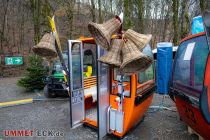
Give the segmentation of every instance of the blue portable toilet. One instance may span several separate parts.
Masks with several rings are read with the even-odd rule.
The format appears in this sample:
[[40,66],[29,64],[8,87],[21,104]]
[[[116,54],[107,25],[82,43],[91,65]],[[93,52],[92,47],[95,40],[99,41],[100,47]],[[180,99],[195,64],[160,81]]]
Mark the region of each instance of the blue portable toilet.
[[156,70],[156,77],[157,89],[157,93],[162,94],[168,94],[169,86],[169,82],[172,70],[173,51],[173,47],[172,43],[168,42],[160,42],[162,43],[157,43],[157,53]]
[[196,34],[202,32],[204,32],[204,27],[203,20],[202,16],[196,16],[198,17],[194,17],[192,20],[192,34]]

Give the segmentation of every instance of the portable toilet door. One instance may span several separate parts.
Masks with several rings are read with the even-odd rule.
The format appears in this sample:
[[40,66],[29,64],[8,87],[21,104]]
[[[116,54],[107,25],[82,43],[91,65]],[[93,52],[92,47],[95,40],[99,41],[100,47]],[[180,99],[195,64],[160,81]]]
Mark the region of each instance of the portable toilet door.
[[[85,118],[85,107],[84,88],[83,67],[83,42],[78,40],[69,40],[68,43],[69,62],[68,67],[69,71],[68,75],[70,76],[69,80],[70,86],[69,86],[71,94],[70,97],[70,110],[71,128],[74,128],[82,124]],[[98,62],[97,61],[96,71],[97,77],[96,75],[97,81],[97,131],[98,139],[102,139],[107,133],[107,118],[107,111],[110,104],[109,101],[109,79],[110,81],[109,74],[109,67],[105,64]],[[97,60],[100,56],[104,55],[105,51],[99,48],[101,47],[97,46],[96,47],[96,52]]]

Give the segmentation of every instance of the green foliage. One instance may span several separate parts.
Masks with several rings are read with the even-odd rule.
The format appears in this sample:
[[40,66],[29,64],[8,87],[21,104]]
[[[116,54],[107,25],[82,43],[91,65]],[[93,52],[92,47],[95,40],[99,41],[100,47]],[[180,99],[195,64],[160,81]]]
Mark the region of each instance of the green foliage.
[[29,56],[29,61],[26,71],[27,69],[27,71],[24,78],[21,78],[17,83],[17,85],[25,88],[29,90],[39,89],[43,89],[44,85],[44,84],[42,79],[47,75],[47,69],[44,68],[42,64],[43,63],[43,59],[41,57],[36,55],[31,55],[33,56]]

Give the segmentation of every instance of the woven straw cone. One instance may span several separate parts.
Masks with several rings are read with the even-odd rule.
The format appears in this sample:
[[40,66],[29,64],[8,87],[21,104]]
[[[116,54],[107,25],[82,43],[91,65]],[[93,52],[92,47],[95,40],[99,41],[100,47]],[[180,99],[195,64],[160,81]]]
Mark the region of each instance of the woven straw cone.
[[117,32],[120,28],[121,24],[119,20],[115,18],[113,18],[109,20],[102,24],[99,24],[91,22],[88,25],[88,29],[94,38],[97,44],[104,49],[109,51],[110,47],[111,36]]
[[124,36],[125,38],[130,40],[137,46],[140,51],[142,51],[146,45],[147,44],[149,43],[152,37],[152,36],[151,34],[145,35],[147,34],[140,34],[130,29],[129,29],[125,32]]
[[124,74],[129,75],[143,71],[149,67],[153,60],[148,56],[144,54],[141,52],[140,51],[132,41],[128,40],[127,41],[124,45],[122,49],[123,61],[123,62],[120,68],[123,72]]
[[57,57],[57,54],[55,48],[55,40],[54,36],[49,33],[46,33],[42,38],[38,44],[32,48],[32,49],[34,53],[43,57],[49,58],[53,58]]
[[98,59],[100,61],[109,65],[115,66],[118,67],[122,64],[121,50],[124,43],[123,40],[119,39],[114,39],[112,42],[111,48],[108,52],[108,53]]

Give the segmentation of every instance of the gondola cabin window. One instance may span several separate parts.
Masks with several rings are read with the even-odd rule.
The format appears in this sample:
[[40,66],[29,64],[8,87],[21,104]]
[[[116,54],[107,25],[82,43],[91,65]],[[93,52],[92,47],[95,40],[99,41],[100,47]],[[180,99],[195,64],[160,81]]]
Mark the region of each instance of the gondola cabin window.
[[152,86],[153,88],[154,82],[154,75],[155,77],[154,70],[154,63],[152,64],[145,70],[139,73],[138,72],[137,79],[137,87],[136,96],[138,96],[142,94],[149,89],[151,89]]
[[81,67],[81,61],[80,50],[81,52],[79,44],[76,44],[76,43],[72,45],[72,50],[71,48],[72,54],[72,73],[74,73],[72,79],[73,86],[73,90],[75,90],[81,88],[82,88],[82,79],[81,70],[82,72]]
[[153,80],[154,78],[154,64],[151,64],[153,65],[149,65],[151,66],[144,71],[139,73],[138,76],[138,83],[141,84],[142,84],[150,80]]
[[[130,96],[131,88],[131,76],[129,76],[123,75],[123,80],[124,92],[124,96],[126,97],[130,97],[131,95]],[[114,77],[112,83],[112,94],[117,94],[118,92],[118,85],[117,87],[118,83],[118,79],[119,80],[121,75],[120,74],[118,69],[116,68],[114,68]]]
[[83,46],[84,53],[83,58],[83,67],[84,77],[87,78],[92,76],[96,76],[96,59],[97,61],[96,56],[96,46],[97,45],[93,44],[84,43]]
[[197,37],[185,41],[181,43],[178,49],[175,59],[174,66],[173,83],[175,88],[181,90],[185,94],[189,96],[191,96],[199,98],[201,91],[202,93],[204,76],[206,62],[209,51],[205,35]]

